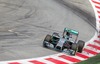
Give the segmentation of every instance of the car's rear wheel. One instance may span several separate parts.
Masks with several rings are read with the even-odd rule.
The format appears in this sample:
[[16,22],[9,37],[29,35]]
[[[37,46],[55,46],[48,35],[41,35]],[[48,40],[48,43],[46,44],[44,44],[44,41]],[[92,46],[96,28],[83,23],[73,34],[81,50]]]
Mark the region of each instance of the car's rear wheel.
[[61,47],[59,46],[57,46],[56,49],[61,50]]
[[43,47],[49,47],[47,46],[50,42],[51,40],[51,35],[47,35],[44,40],[43,43]]
[[78,52],[80,52],[81,53],[85,44],[85,42],[81,40],[79,40],[77,44],[78,44]]
[[78,47],[76,43],[73,43],[71,49],[74,51],[70,54],[75,55],[76,54]]
[[62,51],[66,48],[63,46],[62,49]]

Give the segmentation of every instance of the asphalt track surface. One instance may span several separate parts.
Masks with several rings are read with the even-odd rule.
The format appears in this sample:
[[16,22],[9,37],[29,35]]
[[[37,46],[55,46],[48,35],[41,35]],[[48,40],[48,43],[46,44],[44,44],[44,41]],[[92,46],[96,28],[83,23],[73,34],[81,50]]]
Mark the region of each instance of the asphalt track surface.
[[[58,53],[60,52],[58,52],[44,48],[43,49],[42,44],[44,37],[48,34],[52,34],[54,32],[59,32],[61,36],[62,35],[63,29],[66,27],[74,29],[80,32],[79,39],[84,40],[85,42],[89,40],[94,36],[95,30],[92,25],[89,24],[90,20],[87,20],[88,17],[85,16],[80,13],[77,13],[79,12],[78,8],[77,10],[73,9],[74,7],[72,8],[67,5],[65,5],[59,0],[60,1],[54,0],[0,0],[0,61],[11,60],[25,59],[30,58],[40,57],[49,55]],[[94,18],[89,18],[92,19]],[[95,25],[95,20],[94,23]],[[78,10],[78,12],[76,11]]]

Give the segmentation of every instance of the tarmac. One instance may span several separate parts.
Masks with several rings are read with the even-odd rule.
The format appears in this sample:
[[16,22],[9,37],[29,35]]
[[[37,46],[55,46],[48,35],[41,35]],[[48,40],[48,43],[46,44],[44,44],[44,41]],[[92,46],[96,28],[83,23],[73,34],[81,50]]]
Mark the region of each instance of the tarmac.
[[43,48],[42,44],[44,39],[47,34],[51,34],[54,32],[58,32],[61,36],[65,27],[77,30],[80,34],[79,35],[79,39],[83,40],[86,42],[91,39],[94,35],[95,31],[95,20],[93,10],[91,4],[88,2],[90,1],[78,0],[77,1],[73,0],[68,1],[66,0],[0,0],[0,61],[13,60],[23,59],[39,57],[45,56],[53,54],[60,53],[58,52],[44,48]]

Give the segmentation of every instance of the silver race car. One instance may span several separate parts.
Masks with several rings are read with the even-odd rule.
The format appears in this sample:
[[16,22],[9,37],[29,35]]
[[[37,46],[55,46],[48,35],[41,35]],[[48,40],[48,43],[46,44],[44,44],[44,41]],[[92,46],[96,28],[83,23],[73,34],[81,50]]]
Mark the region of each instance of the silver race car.
[[78,38],[79,32],[78,31],[66,28],[65,28],[62,36],[58,35],[60,34],[55,32],[51,35],[47,34],[43,42],[43,47],[50,48],[51,46],[52,45],[54,49],[56,49],[60,51],[64,51],[66,49],[68,52],[69,50],[71,55],[75,55],[77,53],[75,52],[80,52],[81,53],[85,44],[85,42],[81,40],[77,40]]

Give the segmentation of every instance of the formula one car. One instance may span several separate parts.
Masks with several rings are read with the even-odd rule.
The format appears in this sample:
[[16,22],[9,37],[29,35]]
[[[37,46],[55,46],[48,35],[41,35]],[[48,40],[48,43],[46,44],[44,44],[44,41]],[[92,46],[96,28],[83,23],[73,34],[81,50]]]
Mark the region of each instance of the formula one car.
[[77,53],[75,52],[80,52],[81,53],[85,44],[85,42],[81,40],[79,40],[77,41],[79,33],[78,31],[66,28],[65,27],[62,38],[59,34],[59,33],[54,32],[52,35],[48,35],[50,34],[46,35],[46,36],[43,42],[43,47],[50,48],[51,43],[52,44],[54,49],[56,49],[62,51],[66,49],[68,51],[69,50],[71,55],[75,55]]

